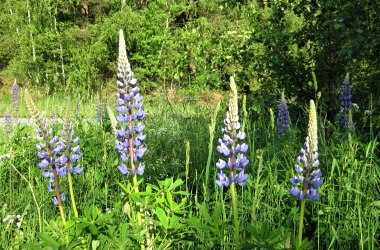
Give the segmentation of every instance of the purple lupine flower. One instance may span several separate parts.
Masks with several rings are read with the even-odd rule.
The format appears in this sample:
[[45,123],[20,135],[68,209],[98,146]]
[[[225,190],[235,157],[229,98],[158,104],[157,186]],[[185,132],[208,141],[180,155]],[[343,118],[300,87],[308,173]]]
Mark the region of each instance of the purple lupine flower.
[[294,167],[296,174],[290,181],[293,186],[289,191],[290,194],[300,200],[310,198],[317,201],[320,195],[318,188],[324,183],[321,179],[322,175],[321,171],[319,168],[320,163],[318,159],[319,155],[317,151],[318,151],[317,124],[317,117],[315,105],[313,99],[310,102],[310,113],[308,133],[304,147],[300,151],[300,156],[297,157],[297,163]]
[[284,137],[286,132],[289,130],[290,126],[289,115],[288,110],[287,103],[284,96],[284,92],[282,92],[282,97],[280,101],[279,100],[278,111],[278,121],[277,119],[278,131],[279,137],[282,138]]
[[17,121],[19,110],[19,85],[18,87],[17,83],[15,79],[13,86],[12,87],[12,113],[13,119],[14,119],[16,123]]
[[[57,206],[58,204],[58,200],[56,196],[53,198],[53,204]],[[61,201],[65,201],[66,199],[66,197],[64,193],[61,193]]]
[[79,137],[74,137],[75,132],[73,123],[70,116],[68,116],[61,132],[62,138],[60,142],[60,146],[64,149],[64,151],[61,156],[56,159],[56,163],[63,168],[64,168],[61,173],[66,175],[66,172],[80,174],[83,170],[78,163],[78,160],[82,158],[82,155],[80,147],[78,144],[80,140]]
[[[116,147],[120,155],[122,162],[118,167],[119,171],[124,175],[129,174],[136,175],[143,175],[146,166],[140,162],[147,149],[144,145],[144,141],[147,136],[143,134],[144,126],[142,122],[145,117],[145,113],[143,110],[143,97],[139,94],[140,90],[137,86],[137,81],[131,68],[126,53],[124,36],[122,30],[119,31],[119,49],[118,66],[117,79],[116,83],[118,88],[117,101],[117,105],[116,109],[119,114],[116,118],[118,124],[116,134]],[[136,164],[139,164],[137,168],[136,170]]]
[[348,72],[341,86],[340,91],[339,98],[340,104],[339,119],[339,123],[341,131],[345,130],[346,129],[352,129],[354,126],[352,118],[352,109],[353,105],[352,100],[352,96],[349,79],[349,75]]
[[27,91],[25,91],[25,99],[26,105],[33,119],[37,129],[36,130],[38,134],[37,138],[38,142],[36,146],[38,153],[38,157],[40,160],[39,167],[44,170],[42,173],[43,177],[49,178],[48,184],[48,188],[49,192],[55,191],[56,195],[57,203],[61,205],[62,198],[61,195],[58,195],[60,192],[59,186],[55,185],[58,183],[58,175],[64,176],[66,173],[66,169],[62,166],[65,161],[62,157],[62,152],[64,151],[64,147],[62,145],[62,141],[59,137],[54,135],[54,132],[52,128],[49,129],[48,123],[44,113],[39,113],[31,97]]
[[233,77],[230,78],[231,84],[231,94],[229,104],[229,110],[224,121],[225,126],[222,130],[223,138],[218,140],[219,145],[217,147],[218,152],[224,157],[228,158],[225,160],[220,158],[216,165],[217,169],[221,171],[217,173],[216,185],[228,187],[230,183],[235,182],[242,186],[245,185],[249,175],[244,173],[244,168],[249,164],[249,160],[244,155],[248,149],[248,145],[245,143],[239,143],[239,140],[245,139],[245,133],[240,130],[240,126],[238,112],[238,99],[236,85]]
[[8,109],[7,109],[4,115],[5,129],[6,135],[9,137],[12,132],[12,119],[11,114]]

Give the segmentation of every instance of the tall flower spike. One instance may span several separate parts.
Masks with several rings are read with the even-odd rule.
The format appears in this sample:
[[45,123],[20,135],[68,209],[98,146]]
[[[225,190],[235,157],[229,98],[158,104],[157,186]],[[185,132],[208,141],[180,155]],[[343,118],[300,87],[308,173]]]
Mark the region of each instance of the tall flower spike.
[[116,118],[118,122],[116,134],[116,147],[121,157],[122,162],[118,169],[123,174],[142,175],[145,169],[145,165],[141,161],[144,154],[147,150],[143,143],[146,137],[147,136],[143,134],[144,126],[142,122],[145,117],[145,113],[143,110],[143,97],[139,94],[140,90],[137,86],[137,79],[135,78],[130,66],[126,53],[124,35],[122,29],[119,32],[119,55],[118,59],[117,86],[119,90],[117,96],[117,105],[116,109],[119,114]]
[[[56,198],[61,210],[62,206],[61,199],[61,194],[59,189],[58,180],[58,175],[62,176],[66,176],[66,168],[63,166],[65,162],[63,155],[64,148],[61,142],[62,141],[58,136],[54,136],[54,132],[53,129],[49,129],[48,123],[44,113],[40,113],[37,109],[28,91],[25,91],[25,101],[26,105],[37,128],[37,134],[38,132],[37,140],[39,141],[36,147],[38,154],[38,158],[40,159],[39,168],[43,169],[42,176],[49,179],[48,184],[48,191],[51,192],[55,191]],[[64,220],[63,211],[61,215]]]
[[279,137],[282,138],[284,137],[286,132],[289,130],[290,126],[288,109],[286,100],[285,99],[284,92],[282,92],[281,100],[280,101],[278,107],[278,121],[277,119],[278,131]]
[[12,131],[12,121],[11,112],[10,114],[9,109],[7,109],[4,115],[5,129],[6,135],[9,137],[11,135]]
[[240,126],[238,112],[238,96],[235,82],[233,77],[231,75],[230,80],[231,91],[229,103],[229,109],[227,112],[224,122],[225,127],[222,130],[223,138],[218,140],[219,144],[217,149],[224,159],[219,159],[215,166],[221,171],[217,175],[216,185],[221,186],[223,185],[228,187],[231,182],[237,182],[239,185],[244,186],[249,175],[244,173],[244,168],[248,165],[249,161],[244,154],[248,151],[248,146],[246,143],[238,144],[239,140],[245,139],[245,133],[239,130]]
[[317,117],[315,105],[313,99],[310,102],[310,107],[308,135],[305,142],[304,147],[300,150],[300,155],[297,159],[297,164],[293,167],[296,173],[295,177],[291,178],[290,181],[293,186],[289,191],[290,194],[300,200],[310,198],[317,201],[320,195],[318,189],[323,183],[321,179],[322,174],[319,168],[320,163],[318,159],[319,156],[318,151],[317,124]]
[[352,117],[352,107],[353,105],[352,100],[352,96],[349,79],[349,73],[347,73],[343,82],[340,89],[339,99],[340,101],[339,122],[340,127],[341,131],[342,131],[346,129],[351,129],[354,127]]
[[82,158],[82,155],[79,144],[79,137],[74,137],[75,132],[73,122],[70,114],[68,114],[65,120],[62,131],[61,130],[62,139],[60,142],[65,151],[64,150],[62,161],[58,158],[57,161],[62,167],[65,167],[66,171],[70,173],[80,174],[83,170],[78,163],[78,160]]
[[15,79],[13,86],[12,87],[12,116],[16,123],[17,123],[17,121],[19,110],[19,85],[18,87],[17,83]]

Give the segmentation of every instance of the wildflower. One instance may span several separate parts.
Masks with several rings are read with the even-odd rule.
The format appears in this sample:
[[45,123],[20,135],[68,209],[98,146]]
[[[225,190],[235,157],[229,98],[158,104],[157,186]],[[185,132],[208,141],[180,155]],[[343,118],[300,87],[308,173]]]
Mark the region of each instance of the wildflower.
[[352,100],[352,96],[349,79],[349,74],[347,73],[345,78],[341,86],[340,91],[339,97],[340,105],[339,118],[339,122],[340,128],[342,131],[346,129],[351,129],[354,127],[352,117],[352,111],[353,105]]
[[[58,201],[57,197],[54,197],[53,199],[53,203],[56,207],[58,205]],[[66,195],[65,197],[64,192],[63,194],[62,192],[60,197],[61,201],[65,201],[66,199]]]
[[318,159],[319,156],[318,151],[317,124],[317,117],[315,105],[313,99],[310,102],[310,113],[308,133],[304,147],[300,151],[300,155],[297,159],[297,163],[294,167],[296,174],[290,181],[293,186],[289,191],[290,194],[300,200],[310,198],[317,201],[320,195],[318,188],[324,183],[320,179],[322,175],[321,171],[319,168],[320,163]]
[[47,120],[44,113],[40,113],[35,106],[33,101],[31,97],[27,91],[25,93],[25,99],[27,107],[35,123],[37,128],[36,130],[38,134],[37,138],[38,142],[36,146],[37,153],[40,163],[38,164],[39,168],[43,169],[42,176],[49,179],[48,186],[48,191],[52,192],[54,189],[57,194],[59,193],[58,179],[58,175],[62,176],[66,176],[66,168],[64,165],[63,153],[65,148],[62,143],[62,139],[54,135],[54,132],[52,128],[49,128]]
[[282,96],[278,106],[278,118],[277,122],[278,128],[279,137],[282,138],[289,129],[290,126],[288,109],[287,104],[287,103],[284,96],[284,92],[282,92]]
[[248,145],[245,143],[240,144],[239,141],[245,139],[245,133],[239,130],[240,126],[238,112],[238,99],[236,85],[233,77],[230,78],[231,84],[231,92],[229,104],[229,110],[226,115],[224,122],[225,127],[222,130],[223,138],[218,140],[219,145],[217,147],[218,152],[224,157],[228,158],[225,160],[221,159],[216,163],[216,167],[221,171],[217,175],[216,185],[229,187],[231,182],[237,182],[239,185],[244,186],[249,175],[244,173],[244,168],[248,165],[249,161],[244,155],[248,149]]
[[12,120],[11,115],[8,109],[7,109],[4,115],[5,127],[5,131],[7,136],[11,136],[10,135],[12,132]]
[[[143,110],[143,97],[139,94],[140,90],[137,86],[137,81],[131,68],[126,53],[124,36],[122,30],[119,31],[119,49],[118,66],[117,79],[116,83],[119,90],[117,97],[117,105],[116,109],[119,114],[116,118],[118,123],[116,134],[116,147],[121,157],[122,163],[118,168],[122,174],[143,175],[146,166],[141,162],[143,156],[147,150],[143,143],[146,137],[143,133],[144,127],[142,121],[145,117],[145,113]],[[135,164],[139,163],[137,170]],[[130,167],[127,166],[128,159]]]
[[64,154],[60,155],[56,160],[57,165],[65,168],[64,171],[68,171],[70,173],[80,174],[84,170],[77,164],[78,160],[82,158],[82,155],[80,147],[78,144],[80,140],[79,137],[74,137],[75,132],[73,124],[70,116],[68,116],[61,132],[62,138],[60,144],[65,150]]
[[13,86],[12,87],[12,114],[14,119],[16,120],[18,118],[19,108],[19,85],[18,87],[17,83],[15,79]]
[[6,229],[7,229],[12,226],[12,227],[17,228],[21,228],[23,220],[23,217],[20,215],[8,215],[3,219],[3,223],[6,223]]

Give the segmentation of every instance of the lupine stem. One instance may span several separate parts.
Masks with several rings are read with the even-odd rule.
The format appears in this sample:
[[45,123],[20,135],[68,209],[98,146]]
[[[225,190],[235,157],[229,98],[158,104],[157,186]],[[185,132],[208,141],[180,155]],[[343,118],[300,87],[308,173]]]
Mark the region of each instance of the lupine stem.
[[73,188],[73,184],[71,175],[69,171],[68,172],[68,176],[69,188],[70,196],[71,200],[74,213],[75,217],[79,217],[78,214],[78,213],[75,200]]
[[236,249],[238,249],[240,242],[240,237],[239,222],[237,204],[237,198],[235,186],[235,182],[232,182],[230,186],[231,197],[232,201],[233,218],[234,228],[234,236]]
[[66,220],[64,212],[62,203],[61,198],[59,187],[58,176],[57,172],[55,168],[53,168],[52,171],[54,176],[54,180],[56,195],[57,200],[60,212],[61,218],[64,225],[66,222]]
[[301,202],[300,217],[299,226],[298,239],[297,244],[297,248],[299,248],[300,247],[302,243],[303,227],[304,214],[305,210],[305,205],[306,201],[304,198]]

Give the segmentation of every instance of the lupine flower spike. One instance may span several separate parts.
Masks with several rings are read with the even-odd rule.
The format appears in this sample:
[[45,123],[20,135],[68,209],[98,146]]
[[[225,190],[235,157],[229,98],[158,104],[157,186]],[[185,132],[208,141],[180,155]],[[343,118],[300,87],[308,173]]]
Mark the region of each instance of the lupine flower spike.
[[221,186],[230,187],[233,217],[235,246],[238,248],[240,240],[239,219],[237,205],[237,196],[235,187],[235,183],[238,183],[241,187],[245,185],[249,175],[244,173],[244,168],[248,165],[249,161],[244,155],[248,149],[248,145],[245,143],[239,143],[239,141],[244,140],[246,136],[244,132],[240,130],[241,125],[240,125],[238,113],[238,98],[236,85],[233,77],[231,75],[230,80],[231,91],[229,103],[229,109],[227,112],[224,122],[225,127],[222,130],[223,138],[218,140],[219,144],[217,148],[218,152],[227,160],[221,159],[216,163],[216,167],[221,171],[217,175],[216,185]]
[[282,138],[284,137],[286,132],[289,130],[290,126],[289,116],[287,104],[286,100],[285,99],[284,92],[283,90],[281,97],[281,99],[278,106],[278,118],[277,122],[278,128],[279,137]]
[[[119,114],[116,118],[118,122],[116,136],[116,147],[121,157],[122,163],[118,168],[122,174],[143,175],[145,169],[145,165],[141,161],[144,154],[147,150],[143,143],[146,137],[143,132],[145,126],[142,122],[145,117],[145,113],[143,110],[143,97],[139,94],[140,90],[137,86],[137,79],[135,78],[130,66],[126,53],[124,35],[122,30],[119,31],[119,54],[118,61],[117,84],[119,91],[117,95],[117,105],[116,109]],[[136,164],[138,165],[136,169]]]
[[38,152],[38,156],[40,160],[39,167],[44,170],[42,174],[45,178],[49,178],[48,185],[48,191],[51,192],[55,191],[55,196],[53,200],[53,204],[58,204],[60,211],[62,220],[65,224],[66,219],[63,210],[62,201],[66,198],[60,191],[58,179],[58,175],[62,176],[66,176],[66,168],[64,165],[65,160],[63,156],[64,148],[59,137],[54,135],[53,129],[49,129],[47,121],[44,114],[39,112],[36,107],[31,97],[27,91],[25,91],[25,99],[26,105],[36,125],[38,135],[37,140],[40,142],[35,146]]
[[244,140],[246,136],[244,132],[239,130],[240,126],[238,112],[238,96],[235,82],[233,77],[230,78],[231,86],[231,91],[229,103],[229,110],[224,121],[225,126],[222,130],[223,138],[218,140],[219,144],[217,148],[218,152],[227,160],[221,159],[216,163],[216,167],[221,171],[217,175],[216,185],[221,186],[223,185],[228,187],[231,182],[237,182],[239,185],[244,186],[249,175],[244,173],[244,168],[248,165],[249,161],[244,155],[248,149],[248,145],[245,143],[239,143],[239,140]]
[[293,167],[296,173],[295,177],[291,178],[290,181],[293,186],[289,191],[290,194],[301,201],[300,219],[298,241],[298,247],[301,245],[302,241],[303,217],[304,219],[305,203],[306,199],[318,200],[320,193],[318,189],[323,183],[321,179],[322,174],[319,168],[320,163],[318,159],[318,148],[317,125],[317,116],[316,109],[313,99],[310,102],[310,108],[308,133],[304,147],[300,151],[300,155],[297,159],[297,164]]
[[339,98],[340,102],[339,123],[341,131],[345,130],[346,129],[351,129],[354,127],[352,117],[352,109],[353,105],[352,100],[352,96],[349,79],[349,73],[347,73],[343,82],[341,86],[340,91]]
[[19,85],[18,87],[17,83],[15,79],[13,86],[12,87],[12,116],[15,122],[16,124],[17,122],[18,115],[19,111]]
[[80,150],[79,141],[79,137],[74,137],[75,132],[70,111],[72,111],[68,105],[68,111],[63,128],[61,132],[62,137],[61,144],[65,150],[63,154],[57,159],[57,163],[65,168],[67,173],[69,185],[70,195],[71,200],[74,213],[75,216],[78,217],[78,213],[77,209],[74,195],[72,179],[71,174],[79,175],[84,169],[78,164],[78,160],[82,158],[82,154]]
[[301,200],[305,199],[310,198],[317,201],[320,195],[318,189],[323,183],[320,179],[322,175],[321,171],[319,168],[320,163],[318,159],[318,149],[317,126],[317,118],[315,106],[313,100],[311,100],[310,105],[310,114],[308,134],[304,147],[300,151],[300,155],[297,159],[298,164],[294,165],[294,169],[297,173],[295,177],[290,179],[290,181],[293,186],[293,188],[289,191],[291,195]]
[[9,109],[7,109],[4,115],[5,129],[6,134],[8,138],[9,138],[12,132],[12,121],[11,112],[10,114]]

